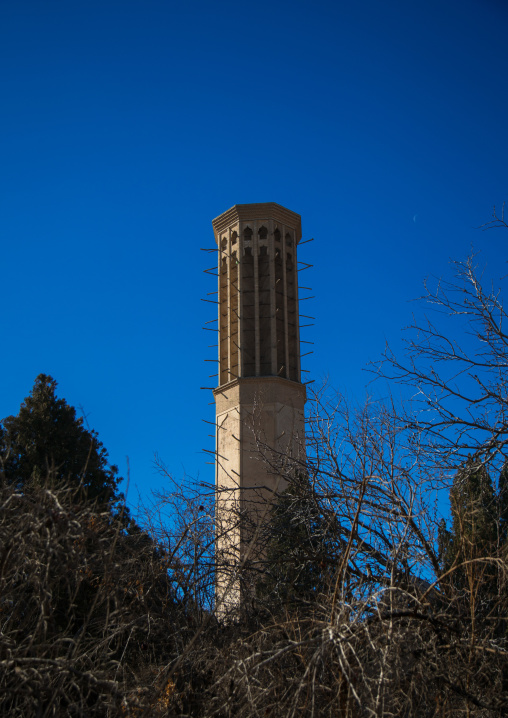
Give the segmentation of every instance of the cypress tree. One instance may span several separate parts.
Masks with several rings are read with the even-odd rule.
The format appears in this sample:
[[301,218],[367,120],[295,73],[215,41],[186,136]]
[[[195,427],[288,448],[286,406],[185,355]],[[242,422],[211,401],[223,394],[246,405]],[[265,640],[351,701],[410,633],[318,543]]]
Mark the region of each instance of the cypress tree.
[[332,519],[323,515],[313,499],[308,479],[305,475],[298,475],[292,482],[290,486],[279,498],[273,508],[269,531],[263,580],[258,585],[258,596],[284,608],[312,603],[320,593],[328,589],[330,577],[330,566],[335,567],[336,549],[334,542],[337,527]]
[[76,488],[85,499],[109,505],[122,500],[123,496],[118,491],[119,478],[117,466],[108,464],[108,455],[96,432],[85,428],[81,417],[77,417],[75,409],[64,400],[56,396],[57,383],[51,376],[39,374],[30,393],[23,402],[17,415],[5,418],[0,425],[0,465],[3,469],[4,480],[25,492],[34,484],[40,485],[49,481],[56,485],[66,485]]
[[440,545],[441,559],[443,572],[451,570],[446,582],[453,589],[456,596],[461,596],[474,603],[476,615],[487,615],[498,597],[498,589],[497,570],[495,564],[487,560],[497,555],[498,543],[498,508],[499,502],[489,474],[484,464],[469,458],[466,463],[456,474],[450,492],[450,500],[452,519],[451,530],[447,529],[444,519],[440,524],[438,541]]

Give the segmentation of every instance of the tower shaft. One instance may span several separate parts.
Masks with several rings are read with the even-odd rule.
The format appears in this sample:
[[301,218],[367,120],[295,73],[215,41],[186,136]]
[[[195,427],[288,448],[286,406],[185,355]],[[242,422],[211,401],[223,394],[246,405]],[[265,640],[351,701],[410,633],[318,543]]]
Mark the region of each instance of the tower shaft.
[[263,560],[263,551],[256,536],[269,516],[274,499],[285,489],[286,483],[277,467],[286,459],[297,460],[304,458],[304,422],[305,386],[301,383],[297,267],[297,245],[301,237],[301,221],[299,215],[275,203],[236,205],[213,221],[215,237],[218,247],[219,386],[214,391],[216,406],[216,437],[217,593],[226,608],[238,606],[242,593],[240,569],[248,559],[252,564]]

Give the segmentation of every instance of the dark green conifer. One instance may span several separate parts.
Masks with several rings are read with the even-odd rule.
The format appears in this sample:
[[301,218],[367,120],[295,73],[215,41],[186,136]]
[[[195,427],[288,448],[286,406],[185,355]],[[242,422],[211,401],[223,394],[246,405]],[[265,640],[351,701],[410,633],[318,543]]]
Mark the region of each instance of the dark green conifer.
[[447,529],[444,519],[440,524],[438,537],[443,573],[448,573],[444,583],[453,589],[453,595],[467,602],[470,611],[473,606],[475,615],[487,617],[499,600],[499,581],[497,565],[494,559],[498,555],[499,537],[499,501],[486,466],[478,460],[469,457],[466,463],[456,474],[450,493],[450,500],[452,519],[451,530]]
[[505,462],[499,476],[498,489],[498,503],[499,537],[500,545],[505,545],[508,535],[508,462]]
[[314,601],[319,594],[327,589],[330,577],[330,566],[335,567],[336,551],[331,537],[335,535],[336,525],[330,526],[330,519],[324,516],[315,503],[307,476],[297,476],[278,500],[273,508],[269,531],[264,577],[258,586],[258,595],[284,607],[294,607]]
[[109,505],[124,498],[117,492],[119,480],[117,466],[109,465],[107,451],[97,437],[97,433],[84,427],[82,418],[76,416],[76,410],[64,400],[56,397],[57,382],[50,376],[40,374],[36,379],[32,390],[21,406],[18,415],[5,418],[0,426],[0,460],[6,481],[26,491],[31,485],[44,483],[49,480],[56,485],[67,485],[80,490],[86,499]]

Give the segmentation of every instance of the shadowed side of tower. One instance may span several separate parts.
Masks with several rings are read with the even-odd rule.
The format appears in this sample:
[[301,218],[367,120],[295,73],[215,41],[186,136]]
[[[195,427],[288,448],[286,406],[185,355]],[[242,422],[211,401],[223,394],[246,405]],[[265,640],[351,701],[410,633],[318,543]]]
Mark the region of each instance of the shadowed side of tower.
[[304,459],[304,408],[306,393],[300,377],[300,358],[297,266],[297,245],[301,238],[301,220],[299,215],[275,203],[236,205],[212,221],[218,249],[219,386],[214,391],[216,406],[216,440],[217,598],[222,604],[221,614],[239,607],[244,591],[253,589],[244,585],[245,576],[239,569],[249,562],[251,577],[262,570],[263,555],[257,537],[264,520],[269,519],[272,502],[287,486],[275,467],[285,459]]

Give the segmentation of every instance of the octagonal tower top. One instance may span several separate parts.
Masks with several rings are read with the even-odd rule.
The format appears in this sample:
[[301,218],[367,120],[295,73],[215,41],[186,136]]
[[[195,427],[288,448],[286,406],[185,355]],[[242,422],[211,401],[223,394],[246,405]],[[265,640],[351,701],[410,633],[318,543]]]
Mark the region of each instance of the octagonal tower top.
[[237,222],[245,222],[257,220],[271,220],[292,228],[295,232],[295,239],[297,244],[301,238],[301,219],[300,215],[274,202],[266,203],[237,204],[220,215],[212,221],[216,241],[218,244],[219,234]]

